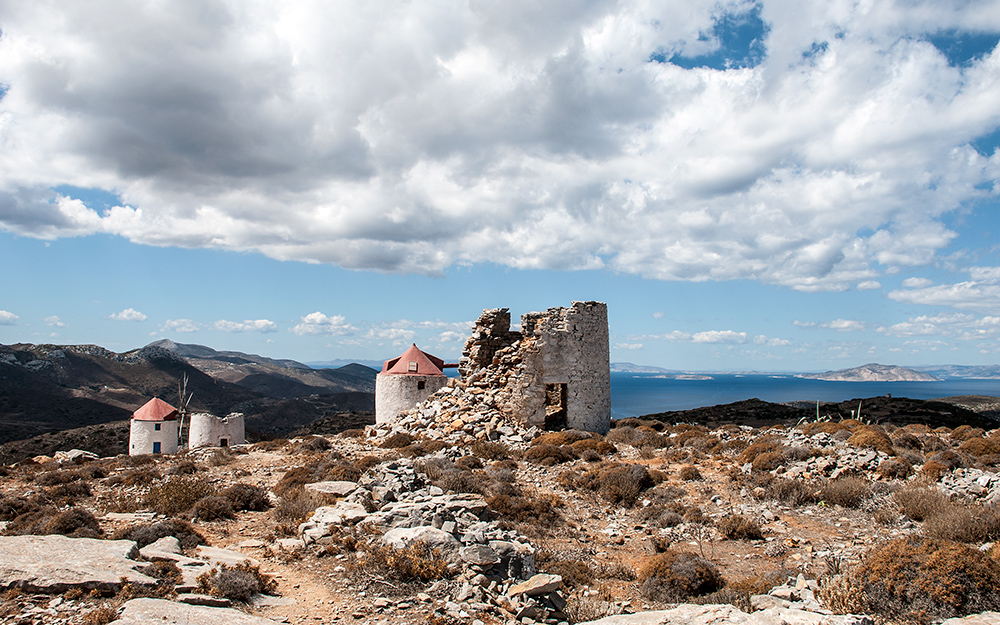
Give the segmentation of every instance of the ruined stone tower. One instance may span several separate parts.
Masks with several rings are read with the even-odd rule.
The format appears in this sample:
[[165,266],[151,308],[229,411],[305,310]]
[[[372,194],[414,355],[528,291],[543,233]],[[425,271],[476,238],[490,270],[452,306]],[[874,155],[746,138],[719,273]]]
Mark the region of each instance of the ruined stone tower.
[[520,331],[511,331],[509,309],[484,310],[466,344],[459,370],[467,389],[478,389],[489,394],[495,407],[506,416],[526,424],[548,429],[572,428],[602,433],[609,431],[611,419],[609,341],[606,303],[574,301],[570,307],[551,308],[544,312],[531,312],[522,316]]

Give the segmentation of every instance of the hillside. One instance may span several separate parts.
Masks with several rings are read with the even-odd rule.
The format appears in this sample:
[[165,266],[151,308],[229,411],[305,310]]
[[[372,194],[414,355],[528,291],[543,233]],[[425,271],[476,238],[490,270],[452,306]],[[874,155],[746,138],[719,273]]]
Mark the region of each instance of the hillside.
[[881,382],[914,381],[924,382],[939,381],[935,376],[919,371],[902,367],[871,363],[857,367],[816,374],[801,374],[796,377],[806,379],[847,382]]
[[293,360],[277,360],[253,354],[231,351],[218,351],[202,345],[178,343],[165,339],[151,343],[148,347],[164,349],[180,357],[193,366],[214,378],[241,386],[270,397],[286,399],[310,395],[349,392],[373,393],[376,371],[363,365],[351,364],[335,369],[315,369]]
[[[149,399],[155,396],[176,406],[179,382],[187,375],[189,392],[193,394],[190,409],[218,414],[245,413],[247,427],[271,435],[284,435],[322,418],[346,411],[373,411],[374,395],[366,390],[330,390],[366,388],[365,367],[351,367],[348,373],[329,372],[322,385],[306,385],[293,376],[267,373],[266,365],[287,371],[298,370],[293,366],[261,364],[253,384],[241,385],[210,375],[173,351],[156,344],[120,354],[95,345],[69,346],[19,344],[10,346],[0,345],[0,443],[26,439],[48,433],[124,420]],[[222,362],[223,357],[252,363],[252,359],[233,354],[217,357],[219,353],[205,347],[198,359],[202,364]]]

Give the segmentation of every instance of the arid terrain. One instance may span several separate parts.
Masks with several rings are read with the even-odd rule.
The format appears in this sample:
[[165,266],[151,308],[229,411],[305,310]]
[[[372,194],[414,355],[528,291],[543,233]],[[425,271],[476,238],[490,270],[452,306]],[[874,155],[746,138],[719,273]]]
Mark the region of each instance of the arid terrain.
[[[336,434],[266,441],[228,450],[200,449],[174,455],[25,461],[0,470],[0,514],[6,535],[57,534],[86,538],[135,540],[142,548],[165,536],[176,536],[182,554],[170,558],[199,557],[198,542],[249,558],[245,580],[185,589],[169,564],[156,565],[160,582],[41,588],[19,582],[0,557],[0,583],[7,587],[0,617],[10,623],[107,623],[134,597],[230,596],[238,610],[282,623],[445,623],[584,622],[606,616],[669,608],[679,604],[728,604],[750,615],[789,609],[834,623],[832,614],[864,614],[883,622],[927,622],[1000,608],[1000,569],[992,543],[1000,534],[1000,431],[969,426],[879,425],[864,415],[860,419],[835,419],[769,426],[702,425],[633,419],[621,421],[604,437],[573,431],[541,433],[504,424],[458,423],[355,429]],[[537,572],[561,576],[553,585],[519,594],[517,584]],[[407,539],[394,546],[384,538],[414,528],[427,530],[431,543]],[[165,558],[143,549],[150,562]],[[503,556],[507,544],[517,555]]]

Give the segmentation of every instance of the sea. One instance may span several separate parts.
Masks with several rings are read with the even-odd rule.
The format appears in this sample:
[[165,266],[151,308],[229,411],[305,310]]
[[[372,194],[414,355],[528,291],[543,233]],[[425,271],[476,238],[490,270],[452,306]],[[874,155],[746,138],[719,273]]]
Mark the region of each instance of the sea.
[[789,375],[738,374],[710,374],[678,378],[671,375],[635,373],[611,373],[612,418],[621,418],[725,404],[753,398],[774,403],[797,401],[839,402],[847,400],[889,395],[914,399],[930,399],[960,395],[975,395],[1000,396],[1000,379],[949,379],[931,382],[842,382],[805,379]]

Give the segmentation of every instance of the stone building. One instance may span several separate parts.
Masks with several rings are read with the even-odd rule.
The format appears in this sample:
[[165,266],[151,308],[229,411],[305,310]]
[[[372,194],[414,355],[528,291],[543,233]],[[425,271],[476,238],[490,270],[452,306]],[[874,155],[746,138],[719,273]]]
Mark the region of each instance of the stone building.
[[573,302],[570,307],[551,308],[544,312],[531,312],[522,316],[520,331],[511,331],[509,310],[505,308],[484,310],[465,346],[459,370],[466,392],[488,393],[492,404],[506,417],[527,425],[549,430],[568,428],[604,433],[609,430],[611,417],[609,336],[606,303],[591,302]]
[[178,410],[165,402],[157,398],[153,398],[133,413],[130,425],[129,450],[129,455],[169,453],[176,453],[179,445],[179,433]]
[[190,415],[190,421],[188,433],[188,447],[192,449],[199,447],[226,447],[245,444],[245,432],[244,415],[240,413],[232,413],[226,417],[219,417],[206,413],[195,413]]
[[399,414],[416,406],[448,383],[448,379],[442,371],[446,366],[444,361],[420,350],[414,344],[398,357],[385,361],[382,370],[376,377],[375,399],[376,423],[386,423],[395,419]]

